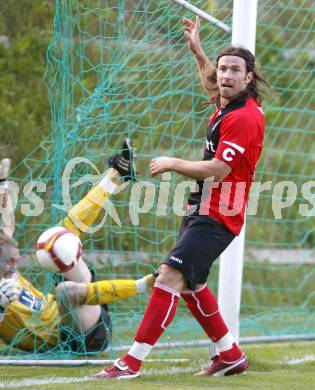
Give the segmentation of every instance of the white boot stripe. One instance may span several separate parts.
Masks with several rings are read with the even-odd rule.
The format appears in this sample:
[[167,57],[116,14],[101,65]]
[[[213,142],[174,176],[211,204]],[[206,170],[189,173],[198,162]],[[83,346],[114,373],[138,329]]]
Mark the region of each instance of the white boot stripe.
[[225,373],[231,370],[236,367],[240,364],[244,362],[245,362],[245,358],[244,357],[232,365],[225,368],[213,374],[213,376],[224,376]]

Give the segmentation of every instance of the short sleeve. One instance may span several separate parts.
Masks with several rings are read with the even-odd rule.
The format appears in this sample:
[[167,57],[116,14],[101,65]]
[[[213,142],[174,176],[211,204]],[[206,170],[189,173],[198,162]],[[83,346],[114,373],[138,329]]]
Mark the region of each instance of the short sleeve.
[[229,165],[232,169],[236,166],[246,151],[251,146],[254,134],[257,134],[257,122],[248,115],[239,115],[233,112],[233,114],[226,116],[223,121],[220,128],[220,138],[215,157]]

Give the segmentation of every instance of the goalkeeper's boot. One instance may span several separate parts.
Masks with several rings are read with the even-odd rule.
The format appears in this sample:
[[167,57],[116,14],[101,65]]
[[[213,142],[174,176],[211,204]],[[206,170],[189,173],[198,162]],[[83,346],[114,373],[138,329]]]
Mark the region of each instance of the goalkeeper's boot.
[[4,183],[5,182],[7,178],[9,173],[11,160],[7,158],[3,159],[2,159],[0,163],[0,183]]
[[105,368],[102,371],[95,375],[96,378],[101,379],[118,379],[116,380],[125,379],[134,379],[140,376],[140,372],[135,372],[131,370],[121,359],[117,359],[111,367]]
[[225,376],[236,375],[244,373],[247,369],[249,364],[245,354],[242,354],[241,358],[236,361],[232,362],[226,362],[220,359],[221,358],[217,355],[211,358],[212,364],[206,369],[199,372],[194,375],[199,376]]
[[110,157],[107,161],[108,165],[113,168],[117,170],[124,180],[125,181],[132,180],[136,180],[136,176],[135,155],[136,155],[135,150],[132,146],[132,143],[130,139],[126,138],[123,142],[122,146],[122,150],[121,152]]

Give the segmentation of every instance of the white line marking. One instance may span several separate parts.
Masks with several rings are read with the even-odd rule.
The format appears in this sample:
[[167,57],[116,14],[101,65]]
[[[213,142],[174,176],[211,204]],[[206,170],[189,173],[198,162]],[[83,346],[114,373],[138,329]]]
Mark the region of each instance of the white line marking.
[[0,382],[0,388],[22,388],[51,384],[57,384],[72,383],[90,381],[95,379],[92,377],[85,376],[80,378],[76,377],[57,377],[53,376],[51,377],[33,378],[18,380],[12,380],[8,381]]
[[[86,366],[109,365],[114,363],[115,359],[98,359],[80,360],[76,359],[72,360],[34,360],[24,359],[26,360],[20,359],[0,359],[0,366]],[[146,359],[147,362],[155,362],[176,363],[182,363],[190,361],[190,359],[181,358],[174,358],[172,359]]]
[[292,359],[283,360],[283,364],[284,363],[291,365],[294,365],[303,364],[303,363],[315,361],[315,356],[313,355],[305,355],[305,356],[300,358]]
[[[46,385],[51,384],[58,384],[75,383],[100,380],[95,378],[91,375],[92,376],[74,377],[59,377],[55,376],[38,378],[33,378],[18,380],[12,380],[8,381],[0,382],[0,388],[25,388],[29,387]],[[187,368],[177,368],[175,367],[167,369],[144,369],[140,374],[148,376],[157,375],[173,375],[181,373],[191,373],[201,368],[198,366],[191,366]]]

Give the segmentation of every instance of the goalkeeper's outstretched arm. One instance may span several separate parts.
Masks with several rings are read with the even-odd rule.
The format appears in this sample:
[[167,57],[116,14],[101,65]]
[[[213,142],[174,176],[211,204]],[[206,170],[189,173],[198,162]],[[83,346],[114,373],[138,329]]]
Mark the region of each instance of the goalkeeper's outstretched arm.
[[200,20],[198,16],[196,18],[196,22],[194,22],[190,19],[186,18],[183,19],[184,36],[188,42],[188,46],[194,55],[197,64],[202,85],[209,97],[211,102],[215,103],[218,91],[217,87],[216,74],[216,68],[214,63],[210,61],[210,60],[205,53],[202,48],[200,38]]

